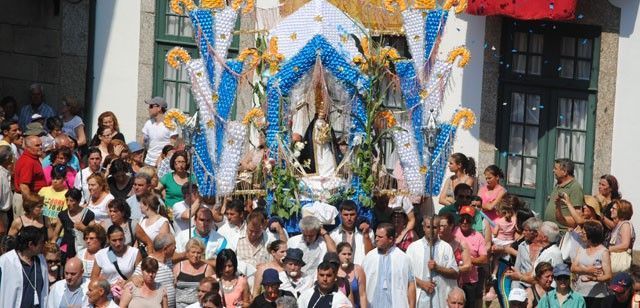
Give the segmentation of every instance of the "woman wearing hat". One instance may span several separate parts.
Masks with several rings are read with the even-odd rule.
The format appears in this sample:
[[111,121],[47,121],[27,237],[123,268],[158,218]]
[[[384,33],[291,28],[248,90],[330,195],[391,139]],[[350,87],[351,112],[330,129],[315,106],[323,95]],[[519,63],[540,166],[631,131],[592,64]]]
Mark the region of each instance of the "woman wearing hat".
[[[601,205],[595,197],[585,194],[583,207],[576,208],[571,202],[570,198],[566,195],[560,193],[559,198],[559,202],[556,203],[556,218],[560,224],[565,225],[573,229],[566,233],[561,241],[560,245],[563,259],[569,261],[576,256],[577,248],[586,248],[586,242],[584,236],[583,224],[587,221],[599,221],[601,216]],[[561,209],[563,205],[566,205],[569,211],[570,215],[566,216],[563,215]]]

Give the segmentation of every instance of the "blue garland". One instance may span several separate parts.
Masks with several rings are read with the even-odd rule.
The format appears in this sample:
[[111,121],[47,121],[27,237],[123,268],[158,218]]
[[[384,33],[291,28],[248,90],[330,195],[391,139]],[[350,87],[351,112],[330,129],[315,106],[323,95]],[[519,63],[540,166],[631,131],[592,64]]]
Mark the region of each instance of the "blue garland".
[[[227,69],[225,69],[222,74],[220,85],[218,89],[218,101],[217,110],[218,116],[225,120],[229,120],[230,112],[235,101],[237,89],[237,79],[235,75]],[[216,121],[216,161],[220,163],[220,158],[224,147],[223,143],[224,131],[224,123],[220,121]],[[226,64],[234,73],[238,74],[242,71],[243,63],[237,60],[227,60]]]
[[204,197],[214,197],[216,192],[215,181],[215,171],[212,165],[207,145],[207,137],[205,131],[204,125],[201,125],[200,130],[196,131],[193,137],[193,141],[195,153],[193,159],[193,169],[197,179],[199,193]]
[[[282,65],[281,70],[275,75],[270,78],[267,84],[267,118],[266,143],[270,150],[270,157],[278,160],[278,146],[276,137],[280,131],[281,111],[284,103],[282,97],[288,97],[292,89],[301,78],[312,69],[315,64],[317,56],[319,55],[324,67],[332,73],[343,85],[349,95],[354,96],[356,90],[360,93],[366,92],[370,86],[370,80],[355,67],[321,35],[316,35],[292,58]],[[353,146],[353,137],[364,132],[364,124],[367,120],[366,107],[360,97],[356,95],[352,107],[352,120],[350,145]],[[359,196],[365,195],[359,177],[353,177],[351,186],[355,189],[354,200],[359,204]],[[298,217],[292,218],[286,223],[286,229],[290,232],[299,232],[297,224]],[[370,210],[359,206],[359,213],[370,219],[372,215]],[[269,192],[266,199],[270,207],[274,200],[273,192]],[[289,136],[285,134],[284,139],[286,145],[289,141]]]
[[215,64],[215,59],[209,50],[209,46],[215,49],[215,30],[214,32],[215,17],[212,10],[200,9],[196,9],[189,12],[190,17],[195,33],[195,39],[198,40],[198,34],[200,34],[198,45],[201,58],[202,58],[206,68],[210,85],[214,86],[214,78],[215,72],[214,68]]
[[448,17],[448,12],[441,9],[438,9],[429,11],[425,24],[425,50],[425,61],[429,61],[433,47],[434,47],[438,38],[442,33]]
[[[457,128],[449,124],[439,124],[439,133],[436,139],[436,146],[430,159],[428,171],[426,177],[426,189],[424,190],[434,195],[438,195],[442,187],[444,177],[448,164],[448,160],[452,150]],[[431,190],[429,188],[432,183]]]
[[419,156],[421,165],[426,163],[423,160],[423,155],[424,137],[421,132],[422,128],[422,115],[423,111],[420,103],[421,97],[419,96],[421,89],[412,60],[404,60],[396,62],[396,70],[399,77],[403,95],[405,98],[407,109],[412,109],[411,115],[412,125],[414,132],[414,137]]

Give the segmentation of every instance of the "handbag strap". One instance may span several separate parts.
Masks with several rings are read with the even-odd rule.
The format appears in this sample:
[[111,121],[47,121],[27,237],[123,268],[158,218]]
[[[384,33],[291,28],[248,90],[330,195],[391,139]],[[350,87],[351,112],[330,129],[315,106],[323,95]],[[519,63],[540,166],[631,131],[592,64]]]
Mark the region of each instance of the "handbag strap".
[[[111,247],[110,247],[108,251],[108,254],[110,254],[113,256],[113,260],[112,263],[114,266],[119,275],[126,281],[128,280],[128,276],[127,278],[121,271],[117,262],[117,258]],[[109,258],[110,260],[112,259],[110,258]]]

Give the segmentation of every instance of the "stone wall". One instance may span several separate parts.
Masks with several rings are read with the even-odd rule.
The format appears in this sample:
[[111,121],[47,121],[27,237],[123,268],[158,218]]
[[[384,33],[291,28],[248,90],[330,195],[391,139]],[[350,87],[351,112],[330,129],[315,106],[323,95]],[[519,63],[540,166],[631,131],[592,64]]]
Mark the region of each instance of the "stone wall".
[[89,0],[60,1],[58,10],[56,10],[55,1],[33,0],[11,0],[0,2],[0,72],[0,96],[14,96],[21,106],[29,102],[28,86],[36,81],[44,85],[46,101],[58,110],[61,96],[69,95],[77,97],[80,101],[84,101],[85,93],[89,10]]

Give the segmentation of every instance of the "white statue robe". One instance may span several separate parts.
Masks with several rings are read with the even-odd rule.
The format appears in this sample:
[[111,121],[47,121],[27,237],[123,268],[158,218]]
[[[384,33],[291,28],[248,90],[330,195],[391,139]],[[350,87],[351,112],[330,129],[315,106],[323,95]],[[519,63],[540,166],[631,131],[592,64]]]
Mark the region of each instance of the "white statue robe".
[[[22,301],[23,285],[23,281],[22,266],[19,258],[15,250],[11,250],[0,257],[0,269],[3,271],[0,279],[0,307],[19,307]],[[37,256],[42,276],[38,278],[38,283],[44,281],[48,281],[48,270],[46,261],[43,255],[40,254]],[[37,297],[42,308],[46,306],[49,288],[45,286]]]
[[[436,285],[435,291],[430,295],[420,288],[416,288],[416,307],[424,307],[443,308],[447,307],[446,300],[448,294],[457,284],[456,279],[450,279],[446,278],[441,275],[434,273],[432,278]],[[406,252],[411,261],[415,277],[422,280],[429,280],[431,276],[427,263],[430,259],[430,246],[426,239],[423,238],[410,244]],[[458,271],[458,267],[456,263],[452,248],[449,244],[438,239],[434,246],[434,260],[439,266],[447,268],[452,268]]]
[[[391,282],[391,292],[392,296],[391,301],[393,308],[409,308],[408,295],[408,283],[414,281],[413,271],[409,257],[397,247],[393,246],[388,253],[391,258],[391,267],[390,272],[392,273]],[[362,266],[367,278],[366,291],[368,306],[374,308],[381,307],[373,302],[375,298],[375,293],[378,288],[377,284],[380,277],[378,273],[379,263],[381,256],[376,248],[366,255]],[[389,308],[391,307],[382,307]]]

